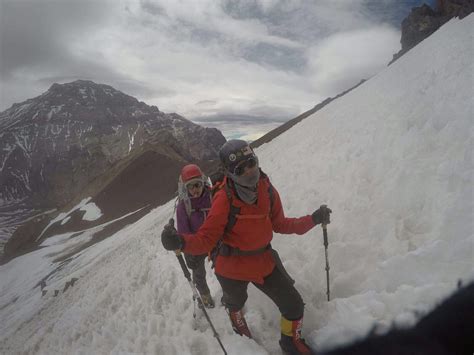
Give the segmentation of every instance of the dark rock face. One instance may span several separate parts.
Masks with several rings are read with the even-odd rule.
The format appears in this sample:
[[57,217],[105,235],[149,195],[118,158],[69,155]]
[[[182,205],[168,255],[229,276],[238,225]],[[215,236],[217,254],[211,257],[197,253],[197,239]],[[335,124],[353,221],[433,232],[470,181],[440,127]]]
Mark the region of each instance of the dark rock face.
[[86,185],[133,151],[145,145],[162,144],[170,147],[185,160],[202,160],[215,159],[219,148],[226,141],[218,129],[204,128],[195,124],[176,114],[165,114],[156,107],[147,105],[106,85],[101,85],[88,81],[76,81],[68,84],[53,84],[47,92],[40,96],[15,105],[0,114],[0,200],[8,201],[29,199],[33,203],[39,203],[54,206],[62,206],[83,190]]
[[403,20],[401,27],[402,32],[401,41],[402,48],[398,53],[394,55],[390,64],[433,33],[445,23],[454,17],[462,18],[468,15],[474,11],[474,0],[438,0],[435,10],[425,4],[419,7],[414,7],[408,17]]
[[458,17],[461,19],[465,17],[474,11],[474,0],[438,0],[437,5],[437,11],[444,16],[448,16],[450,18],[454,17]]
[[401,42],[402,48],[409,49],[413,47],[424,39],[426,38],[439,28],[444,22],[444,17],[440,15],[428,6],[425,4],[420,7],[413,8],[410,15],[402,21],[402,33]]

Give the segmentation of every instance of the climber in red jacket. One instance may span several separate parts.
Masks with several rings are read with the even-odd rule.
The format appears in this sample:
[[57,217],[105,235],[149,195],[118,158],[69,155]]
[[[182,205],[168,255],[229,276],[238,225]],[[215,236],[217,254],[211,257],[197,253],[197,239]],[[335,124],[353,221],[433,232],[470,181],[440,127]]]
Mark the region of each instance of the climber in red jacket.
[[285,217],[279,195],[267,176],[259,169],[258,159],[248,143],[242,140],[229,140],[220,150],[219,155],[226,175],[214,196],[211,209],[206,220],[196,233],[179,235],[172,225],[166,225],[162,233],[162,244],[168,250],[181,250],[187,254],[199,255],[212,250],[215,264],[215,272],[223,290],[222,302],[228,311],[234,330],[239,334],[251,337],[242,309],[247,299],[247,288],[249,281],[271,298],[281,311],[281,336],[280,347],[289,354],[312,354],[311,350],[301,337],[304,303],[291,278],[285,271],[277,253],[270,245],[274,232],[285,234],[304,234],[318,224],[322,223],[326,224],[330,223],[330,209],[323,205],[311,215],[295,218]]

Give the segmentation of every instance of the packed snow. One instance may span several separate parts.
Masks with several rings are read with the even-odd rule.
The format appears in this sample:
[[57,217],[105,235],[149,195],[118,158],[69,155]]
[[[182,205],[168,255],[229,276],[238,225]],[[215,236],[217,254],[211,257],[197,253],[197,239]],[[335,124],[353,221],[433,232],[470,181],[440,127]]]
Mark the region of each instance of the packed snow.
[[35,241],[39,241],[46,231],[54,224],[60,222],[61,225],[64,225],[69,220],[72,213],[77,210],[85,211],[82,217],[83,220],[92,221],[99,219],[103,214],[99,207],[93,202],[90,202],[92,198],[88,197],[82,200],[78,204],[73,207],[67,212],[62,212],[57,215],[54,219],[52,219],[39,235]]
[[[454,19],[378,75],[257,150],[262,167],[280,193],[287,216],[298,216],[311,213],[322,204],[327,203],[333,210],[332,223],[328,226],[331,302],[326,301],[325,259],[321,228],[317,227],[302,237],[275,235],[272,244],[278,251],[306,304],[303,334],[310,345],[320,350],[362,336],[375,324],[385,329],[393,323],[403,326],[414,324],[419,313],[427,312],[455,289],[458,279],[466,283],[474,279],[473,176],[472,84],[474,71],[472,57],[474,14],[462,20]],[[48,354],[78,353],[217,354],[223,353],[203,315],[193,321],[192,293],[173,253],[163,250],[159,236],[164,225],[172,217],[174,203],[170,201],[114,235],[61,262],[52,262],[68,251],[77,240],[69,235],[56,236],[45,241],[43,248],[15,259],[0,267],[0,353],[24,352]],[[234,335],[223,307],[208,311],[228,354],[279,354],[279,311],[268,298],[251,285],[245,310],[247,321],[256,341]],[[219,304],[221,293],[219,284],[208,267],[211,293]],[[74,277],[78,282],[63,293],[63,286]],[[40,291],[40,280],[46,281],[45,296]],[[60,290],[55,298],[53,289]]]
[[93,202],[89,202],[83,206],[79,207],[81,211],[85,211],[85,213],[82,217],[83,220],[92,221],[94,221],[100,218],[103,214],[99,207],[94,203]]

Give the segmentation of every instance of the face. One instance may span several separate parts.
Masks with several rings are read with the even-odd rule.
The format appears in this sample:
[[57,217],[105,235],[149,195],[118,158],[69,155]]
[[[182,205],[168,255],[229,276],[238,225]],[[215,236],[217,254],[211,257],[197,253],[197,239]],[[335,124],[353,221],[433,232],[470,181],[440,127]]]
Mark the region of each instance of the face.
[[247,176],[255,174],[255,173],[258,168],[258,161],[255,157],[251,157],[244,161],[243,161],[237,165],[234,169],[234,174],[238,176]]
[[237,184],[242,186],[254,188],[257,184],[260,176],[259,170],[258,159],[256,156],[251,156],[247,160],[239,162],[239,163],[235,168],[230,171],[230,176]]
[[258,165],[256,164],[254,165],[246,165],[244,169],[244,171],[242,175],[243,176],[248,177],[246,176],[251,176],[255,175],[258,169]]
[[192,198],[200,197],[202,195],[203,189],[203,182],[194,180],[186,184],[186,187],[189,194]]

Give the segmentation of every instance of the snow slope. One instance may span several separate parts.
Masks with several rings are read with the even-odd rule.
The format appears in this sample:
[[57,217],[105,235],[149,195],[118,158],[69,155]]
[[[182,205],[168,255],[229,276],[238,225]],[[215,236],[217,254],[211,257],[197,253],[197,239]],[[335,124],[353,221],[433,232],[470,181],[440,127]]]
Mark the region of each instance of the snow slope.
[[[326,302],[325,262],[321,228],[316,228],[303,236],[275,236],[273,244],[280,254],[306,304],[304,335],[310,344],[319,349],[350,340],[367,332],[375,323],[384,328],[393,323],[411,325],[416,319],[414,311],[425,312],[454,290],[457,280],[474,280],[473,175],[473,36],[474,14],[461,20],[454,19],[378,75],[294,127],[257,151],[261,164],[279,191],[288,217],[312,213],[320,204],[327,203],[333,210],[332,222],[328,227],[332,301]],[[77,236],[63,235],[48,240],[44,248],[0,266],[0,353],[78,354],[135,353],[160,354],[221,354],[220,348],[204,318],[199,317],[193,330],[191,292],[173,253],[163,251],[159,237],[163,226],[174,213],[171,201],[109,238],[60,263],[52,263],[76,244],[89,239],[88,230]],[[208,311],[229,354],[278,354],[279,312],[272,302],[250,285],[246,311],[247,321],[258,343],[234,335],[223,307]],[[222,292],[215,278],[209,276],[211,293],[219,300]],[[74,286],[62,293],[65,283],[75,276],[78,280]],[[42,298],[39,283],[44,278],[47,292]],[[52,295],[55,289],[61,290],[56,298]]]

